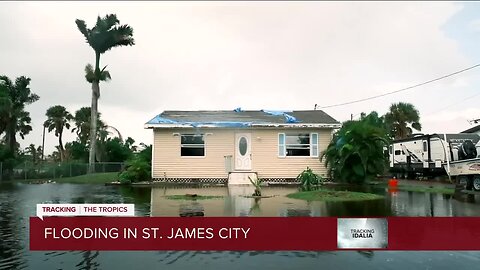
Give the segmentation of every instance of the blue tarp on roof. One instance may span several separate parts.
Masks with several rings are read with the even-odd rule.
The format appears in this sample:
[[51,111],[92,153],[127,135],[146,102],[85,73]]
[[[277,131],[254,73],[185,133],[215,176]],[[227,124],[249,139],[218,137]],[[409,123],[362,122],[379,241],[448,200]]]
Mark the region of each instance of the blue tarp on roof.
[[276,116],[284,116],[285,118],[286,123],[298,123],[299,121],[294,117],[288,114],[284,111],[278,111],[262,110],[264,112],[268,114],[270,114]]
[[219,127],[250,127],[252,124],[252,122],[236,122],[226,121],[204,122],[198,122],[182,121],[178,121],[162,117],[158,115],[146,123],[147,124],[168,124],[189,125],[195,127],[203,125],[209,125]]
[[[200,121],[188,121],[188,118],[183,118],[186,120],[175,120],[170,118],[164,117],[163,118],[161,113],[146,123],[147,124],[167,124],[188,125],[193,127],[204,126],[224,127],[229,128],[235,128],[250,127],[254,124],[267,124],[272,123],[266,119],[263,121]],[[284,111],[279,111],[261,110],[263,113],[274,116],[283,116],[285,119],[285,123],[297,123],[299,122],[296,118],[289,114]],[[239,113],[240,116],[244,111],[239,107],[234,110],[234,112]]]
[[196,127],[202,125],[206,125],[218,127],[226,127],[235,128],[250,127],[252,126],[252,122],[238,122],[218,121],[216,122],[187,122],[184,124],[188,124],[194,127]]
[[166,118],[164,118],[159,115],[158,115],[152,119],[146,123],[149,124],[181,124],[177,121]]

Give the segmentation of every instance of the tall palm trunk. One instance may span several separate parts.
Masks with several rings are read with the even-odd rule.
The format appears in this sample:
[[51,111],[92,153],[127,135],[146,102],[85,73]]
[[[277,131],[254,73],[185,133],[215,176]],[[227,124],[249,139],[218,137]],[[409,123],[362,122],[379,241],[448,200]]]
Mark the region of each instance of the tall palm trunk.
[[62,140],[62,133],[60,133],[59,136],[59,142],[60,158],[60,159],[62,163],[65,159],[65,152]]
[[[9,155],[9,156],[14,158],[16,155],[15,156],[16,150],[16,124],[15,119],[10,118],[10,120],[6,128],[6,143],[8,147]],[[8,180],[13,176],[13,167],[8,167],[4,168],[3,177]]]
[[[95,173],[95,162],[96,140],[97,123],[98,103],[98,99],[100,95],[99,83],[98,76],[92,83],[92,89],[91,112],[90,141],[89,158],[89,173]],[[100,74],[99,65],[100,57],[100,53],[96,52],[95,74]]]
[[92,84],[92,90],[91,111],[91,115],[90,138],[89,161],[89,171],[90,173],[94,173],[95,165],[94,166],[95,161],[96,143],[97,120],[98,104],[98,98],[96,93],[98,93],[99,89],[99,82],[94,81]]
[[13,125],[13,122],[8,131],[7,142],[8,140],[7,144],[9,148],[9,149],[13,154],[15,153],[16,143],[16,133],[14,123]]

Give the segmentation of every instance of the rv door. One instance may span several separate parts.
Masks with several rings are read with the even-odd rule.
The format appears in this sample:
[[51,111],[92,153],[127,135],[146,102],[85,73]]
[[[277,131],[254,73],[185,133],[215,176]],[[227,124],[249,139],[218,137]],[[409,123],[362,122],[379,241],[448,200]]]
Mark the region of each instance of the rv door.
[[391,144],[389,147],[389,155],[390,167],[393,168],[394,166],[394,144]]
[[429,168],[429,163],[430,161],[428,157],[429,157],[428,153],[429,149],[428,148],[428,144],[427,140],[423,140],[422,143],[422,157],[423,167],[425,168]]

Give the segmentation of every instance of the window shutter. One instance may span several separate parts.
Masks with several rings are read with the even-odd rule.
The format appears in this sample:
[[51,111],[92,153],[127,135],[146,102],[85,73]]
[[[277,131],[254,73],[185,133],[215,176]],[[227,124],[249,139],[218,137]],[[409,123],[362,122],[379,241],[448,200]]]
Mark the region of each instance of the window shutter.
[[285,157],[286,155],[285,137],[285,134],[283,133],[279,133],[278,136],[278,156],[281,157]]
[[310,136],[310,156],[314,157],[318,157],[319,156],[318,149],[318,133],[311,133]]

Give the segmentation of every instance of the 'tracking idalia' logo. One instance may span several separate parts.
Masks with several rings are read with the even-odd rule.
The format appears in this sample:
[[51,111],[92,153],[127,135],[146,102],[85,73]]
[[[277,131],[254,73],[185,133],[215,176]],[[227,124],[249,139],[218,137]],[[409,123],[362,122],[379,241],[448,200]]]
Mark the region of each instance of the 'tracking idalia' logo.
[[386,218],[339,218],[337,222],[337,247],[340,249],[358,248],[356,249],[371,248],[386,248],[388,243],[388,224]]

